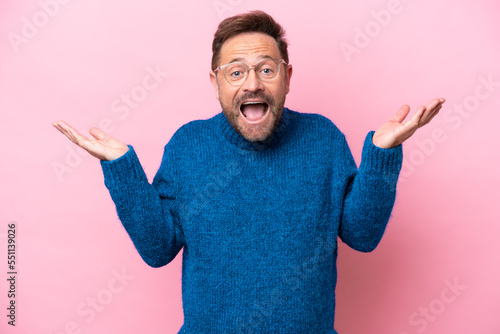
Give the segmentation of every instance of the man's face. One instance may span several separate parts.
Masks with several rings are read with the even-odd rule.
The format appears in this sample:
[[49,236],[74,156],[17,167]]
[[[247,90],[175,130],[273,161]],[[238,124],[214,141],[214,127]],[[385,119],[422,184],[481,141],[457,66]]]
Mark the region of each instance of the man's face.
[[[237,86],[231,85],[226,79],[222,71],[210,72],[210,78],[216,92],[216,97],[220,102],[224,114],[234,129],[242,136],[250,141],[260,141],[265,139],[277,128],[283,109],[286,95],[289,91],[292,69],[291,65],[279,64],[280,68],[279,74],[274,80],[262,82],[253,70],[250,70],[244,83]],[[237,61],[242,62],[251,67],[259,61],[267,57],[280,61],[281,57],[276,41],[271,36],[261,33],[243,33],[228,39],[221,48],[219,66]]]

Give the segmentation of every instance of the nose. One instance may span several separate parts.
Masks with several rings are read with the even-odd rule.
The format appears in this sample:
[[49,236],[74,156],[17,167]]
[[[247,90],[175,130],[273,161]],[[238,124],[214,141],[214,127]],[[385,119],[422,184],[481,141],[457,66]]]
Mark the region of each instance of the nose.
[[250,68],[247,74],[247,77],[241,88],[245,91],[250,91],[254,92],[265,89],[264,88],[264,87],[256,72],[254,68]]

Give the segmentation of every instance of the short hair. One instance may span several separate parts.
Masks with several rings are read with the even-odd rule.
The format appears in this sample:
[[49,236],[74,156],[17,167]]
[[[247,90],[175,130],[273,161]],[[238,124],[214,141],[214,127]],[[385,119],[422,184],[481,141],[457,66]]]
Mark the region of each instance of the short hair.
[[251,32],[258,32],[266,34],[274,38],[277,43],[281,56],[287,64],[289,62],[287,49],[288,45],[287,41],[284,37],[285,31],[282,26],[275,21],[269,14],[259,10],[255,10],[247,13],[237,15],[224,19],[219,25],[214,37],[212,45],[212,70],[216,69],[220,60],[220,51],[224,43],[229,39],[239,34]]

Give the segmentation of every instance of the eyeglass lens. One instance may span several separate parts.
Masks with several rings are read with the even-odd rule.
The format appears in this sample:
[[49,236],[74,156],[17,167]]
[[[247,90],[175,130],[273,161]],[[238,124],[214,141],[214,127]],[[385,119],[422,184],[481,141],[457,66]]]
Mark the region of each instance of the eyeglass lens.
[[[257,76],[262,80],[267,80],[274,79],[278,75],[279,71],[279,63],[271,59],[266,59],[256,64],[254,67],[253,67]],[[230,64],[224,68],[224,74],[228,81],[233,83],[237,83],[244,80],[248,74],[250,67],[244,63],[236,62]]]

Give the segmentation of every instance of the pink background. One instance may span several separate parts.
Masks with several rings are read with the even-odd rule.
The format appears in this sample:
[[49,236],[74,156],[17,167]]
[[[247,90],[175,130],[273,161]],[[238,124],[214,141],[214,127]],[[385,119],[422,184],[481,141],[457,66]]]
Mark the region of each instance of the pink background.
[[[0,7],[0,71],[1,149],[0,182],[0,332],[29,334],[90,333],[176,333],[183,321],[181,298],[181,253],[170,265],[156,270],[143,263],[117,218],[97,160],[74,150],[74,146],[51,126],[52,121],[64,119],[86,134],[91,126],[100,125],[112,135],[134,146],[150,180],[160,164],[163,147],[176,129],[190,120],[210,117],[221,110],[208,79],[213,33],[222,18],[253,9],[263,9],[275,17],[287,30],[294,73],[286,106],[298,111],[320,113],[332,119],[346,135],[356,161],[360,162],[361,146],[366,133],[384,123],[404,103],[415,109],[436,96],[448,99],[439,115],[404,144],[405,160],[393,216],[380,246],[371,254],[358,253],[341,244],[339,251],[336,326],[341,334],[500,333],[499,198],[499,125],[500,79],[499,6],[497,1],[429,1],[400,0],[344,1],[278,1],[224,0],[188,1],[134,1],[2,0]],[[7,270],[6,257],[7,223],[17,223],[17,327],[7,326]],[[141,88],[150,68],[166,72],[151,91]],[[120,100],[127,94],[136,98],[132,108]],[[340,49],[348,44],[357,52],[347,55]],[[121,282],[114,277],[119,271],[127,275]],[[368,31],[368,37],[360,37],[360,31]]]

